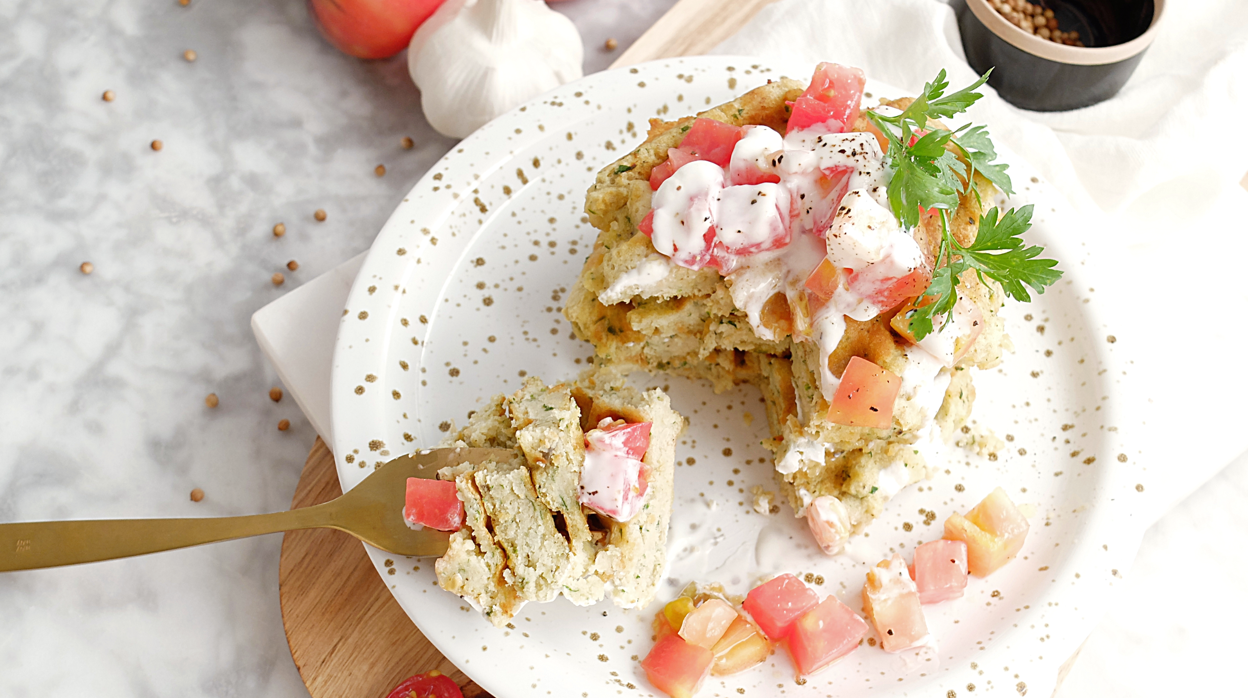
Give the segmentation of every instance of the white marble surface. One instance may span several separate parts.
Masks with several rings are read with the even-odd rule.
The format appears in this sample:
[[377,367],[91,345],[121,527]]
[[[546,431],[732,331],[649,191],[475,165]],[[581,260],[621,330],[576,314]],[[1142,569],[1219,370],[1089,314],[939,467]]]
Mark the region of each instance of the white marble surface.
[[[281,509],[288,504],[314,433],[289,398],[274,405],[266,393],[277,380],[252,339],[247,320],[256,309],[366,248],[402,193],[453,144],[425,127],[402,60],[363,63],[340,55],[318,37],[300,0],[255,3],[195,0],[185,9],[174,0],[98,2],[0,0],[0,322],[9,330],[0,334],[0,521],[95,517],[227,515]],[[306,696],[285,644],[277,600],[278,536],[123,561],[56,570],[0,575],[0,696],[19,698],[89,691],[98,696]],[[1248,461],[1241,459],[1164,518],[1146,537],[1139,559],[1059,694],[1063,698],[1100,696],[1223,695],[1237,678],[1235,629],[1248,624],[1248,565],[1238,551],[1248,527]],[[612,58],[598,48],[609,34],[626,47],[672,0],[574,0],[559,6],[576,20],[587,41],[586,71],[604,68]],[[269,230],[279,220],[287,224],[287,236],[275,240]],[[209,391],[222,398],[216,411],[203,406]],[[268,282],[275,270],[288,276],[281,289]],[[206,490],[204,502],[188,501],[193,486]],[[418,142],[411,152],[398,147],[404,134]],[[311,218],[317,207],[330,213],[324,224]],[[86,259],[96,266],[90,277],[77,270]],[[199,53],[193,64],[180,57],[187,47]],[[100,101],[105,88],[116,91],[114,103]],[[282,417],[293,422],[287,433],[275,429]],[[290,258],[302,264],[293,274],[283,267]],[[1195,569],[1200,591],[1188,590]]]

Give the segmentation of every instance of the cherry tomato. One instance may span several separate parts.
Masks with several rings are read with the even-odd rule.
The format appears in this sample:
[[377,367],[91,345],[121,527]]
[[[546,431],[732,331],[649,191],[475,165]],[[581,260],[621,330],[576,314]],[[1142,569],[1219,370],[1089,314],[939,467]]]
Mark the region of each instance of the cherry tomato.
[[393,689],[387,698],[463,698],[463,694],[454,681],[435,670],[413,676],[405,680]]

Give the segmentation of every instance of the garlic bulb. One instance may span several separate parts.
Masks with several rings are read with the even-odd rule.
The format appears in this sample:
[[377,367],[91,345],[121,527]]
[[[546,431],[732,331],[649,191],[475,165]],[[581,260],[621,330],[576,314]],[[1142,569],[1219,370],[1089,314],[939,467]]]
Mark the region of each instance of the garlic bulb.
[[569,19],[548,7],[542,0],[449,0],[413,34],[408,55],[410,76],[421,91],[422,109],[431,126],[444,135],[463,138],[497,116],[542,93],[582,76],[583,45],[577,29]]

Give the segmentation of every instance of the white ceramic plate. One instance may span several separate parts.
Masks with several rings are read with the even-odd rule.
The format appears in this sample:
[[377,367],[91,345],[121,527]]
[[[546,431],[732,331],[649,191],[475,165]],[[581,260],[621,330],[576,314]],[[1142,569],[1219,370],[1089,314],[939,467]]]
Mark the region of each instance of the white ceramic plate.
[[[976,375],[975,420],[1008,442],[995,460],[950,448],[945,474],[902,493],[847,553],[831,559],[821,554],[789,510],[768,517],[751,511],[751,486],[775,490],[765,450],[766,422],[758,392],[746,386],[717,397],[707,387],[678,378],[658,379],[692,425],[680,443],[667,581],[652,607],[628,612],[606,603],[582,609],[564,601],[525,607],[512,630],[496,630],[458,598],[435,587],[432,560],[392,559],[370,548],[371,559],[401,605],[436,646],[478,683],[498,697],[652,695],[637,661],[650,649],[652,613],[691,580],[722,583],[743,594],[759,576],[786,571],[808,577],[822,595],[833,594],[857,610],[866,568],[882,558],[939,537],[943,520],[954,510],[964,511],[999,484],[1018,502],[1036,507],[1031,534],[1021,557],[986,580],[972,580],[965,598],[925,609],[935,646],[895,656],[868,645],[800,685],[783,650],[759,667],[726,679],[710,678],[699,695],[877,696],[882,695],[1050,695],[1060,663],[1070,656],[1098,618],[1101,598],[1133,556],[1144,525],[1132,497],[1137,497],[1115,426],[1120,414],[1115,383],[1120,377],[1088,280],[1080,276],[1083,249],[1063,238],[1058,196],[1015,162],[1016,200],[1038,204],[1032,238],[1061,260],[1067,277],[1030,305],[1011,304],[1005,312],[1017,348],[1000,369]],[[583,197],[597,170],[642,141],[649,117],[675,118],[733,98],[782,72],[747,58],[703,57],[661,61],[586,77],[496,120],[463,142],[413,188],[379,234],[353,286],[338,334],[333,373],[333,447],[343,488],[353,487],[381,461],[436,442],[488,396],[516,389],[525,373],[553,381],[574,378],[593,350],[573,337],[559,309],[596,235],[582,215]],[[814,66],[796,66],[783,73],[804,80]],[[901,93],[869,82],[867,92],[891,97]]]

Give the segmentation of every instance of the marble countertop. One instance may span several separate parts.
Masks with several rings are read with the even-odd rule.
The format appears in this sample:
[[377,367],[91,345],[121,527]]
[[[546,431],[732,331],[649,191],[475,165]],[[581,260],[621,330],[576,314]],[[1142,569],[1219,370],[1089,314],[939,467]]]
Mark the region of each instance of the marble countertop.
[[[286,509],[315,434],[292,401],[268,397],[278,380],[256,345],[247,322],[254,310],[365,249],[409,186],[454,144],[426,126],[403,58],[365,63],[342,55],[319,38],[302,2],[115,1],[0,0],[0,324],[9,329],[0,334],[0,522],[43,519],[231,515]],[[307,696],[283,638],[277,591],[279,535],[108,563],[0,575],[0,696],[20,698],[90,691],[99,696]],[[1241,459],[1150,530],[1137,564],[1059,693],[1063,698],[1211,693],[1232,676],[1232,644],[1222,630],[1248,622],[1248,563],[1235,554],[1248,527],[1248,462]],[[600,70],[672,4],[672,0],[574,0],[557,6],[572,17],[586,38],[586,72]],[[1191,566],[1200,565],[1199,590],[1186,589]],[[621,44],[614,54],[601,47],[609,35]],[[215,410],[204,405],[209,392],[220,398]],[[278,239],[271,228],[281,221],[288,232]]]

